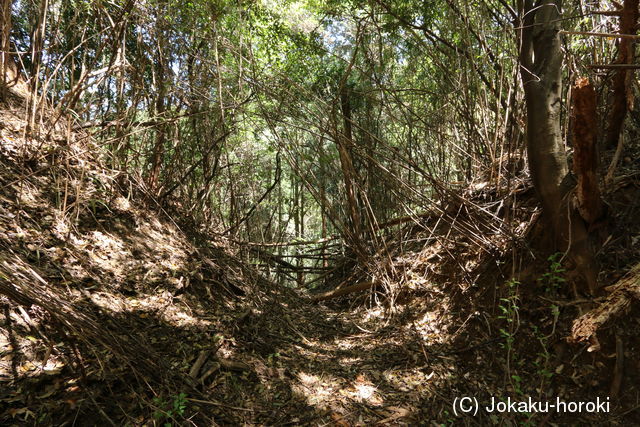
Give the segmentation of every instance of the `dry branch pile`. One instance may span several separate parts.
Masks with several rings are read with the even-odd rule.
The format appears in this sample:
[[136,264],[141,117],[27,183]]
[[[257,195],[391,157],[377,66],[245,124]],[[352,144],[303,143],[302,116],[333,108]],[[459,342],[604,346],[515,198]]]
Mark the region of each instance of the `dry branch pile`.
[[[42,417],[41,422],[56,424],[83,414],[97,424],[139,423],[149,419],[156,397],[176,395],[187,389],[193,398],[204,398],[189,380],[187,368],[175,369],[193,354],[198,355],[194,345],[209,345],[213,322],[209,319],[218,306],[232,307],[239,295],[250,295],[270,283],[236,257],[227,242],[211,242],[205,247],[196,248],[166,212],[159,212],[136,201],[145,191],[135,178],[105,167],[100,148],[89,138],[69,132],[66,119],[49,110],[39,118],[38,133],[29,132],[23,118],[25,98],[13,89],[7,104],[1,109],[0,148],[0,303],[0,344],[7,344],[0,354],[0,425],[16,415]],[[45,400],[32,400],[29,389],[50,388]],[[226,408],[211,401],[218,419],[226,419]],[[220,364],[225,371],[236,362],[220,357]],[[56,400],[76,402],[70,406],[51,406]],[[167,345],[168,337],[178,342]],[[132,396],[123,403],[122,396]],[[58,117],[55,124],[47,120]],[[105,386],[93,387],[97,381]],[[204,416],[200,422],[210,423]]]

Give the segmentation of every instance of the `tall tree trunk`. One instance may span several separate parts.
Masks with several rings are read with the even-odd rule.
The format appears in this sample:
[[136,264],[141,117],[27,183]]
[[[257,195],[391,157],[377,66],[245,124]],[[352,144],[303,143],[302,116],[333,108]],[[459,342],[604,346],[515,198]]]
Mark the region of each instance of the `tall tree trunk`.
[[356,175],[351,155],[348,149],[353,145],[351,108],[351,103],[349,93],[347,88],[343,88],[340,96],[343,121],[343,133],[337,137],[337,145],[345,187],[352,229],[352,242],[357,252],[361,255],[361,225],[362,227],[356,195],[355,182]]
[[38,16],[36,23],[31,36],[31,56],[32,66],[30,79],[29,116],[29,120],[25,131],[29,134],[33,131],[35,125],[35,121],[37,109],[39,102],[38,95],[40,72],[43,54],[46,26],[48,6],[48,0],[40,0]]
[[560,47],[559,29],[561,0],[525,0],[520,9],[520,48],[521,76],[524,88],[527,111],[527,125],[526,140],[529,165],[533,183],[542,204],[544,217],[550,224],[553,235],[552,244],[554,251],[567,249],[576,271],[583,279],[590,291],[595,291],[597,272],[587,238],[586,228],[580,216],[567,202],[567,195],[572,185],[570,178],[565,150],[562,140],[560,121],[561,110],[562,54]]
[[160,174],[164,160],[164,156],[167,126],[164,122],[167,105],[166,93],[167,89],[167,61],[166,57],[168,53],[167,49],[167,43],[164,31],[166,25],[164,15],[166,12],[165,2],[160,2],[157,7],[156,12],[156,38],[157,42],[155,60],[155,68],[156,96],[154,106],[154,113],[155,119],[158,123],[155,130],[155,140],[151,162],[151,169],[148,180],[149,187],[154,194],[159,194],[160,180]]
[[[609,111],[608,124],[606,136],[606,145],[613,148],[617,145],[620,133],[629,105],[631,105],[632,88],[631,79],[635,70],[621,68],[614,71],[613,84],[613,96]],[[621,10],[620,29],[620,34],[636,34],[639,15],[639,0],[624,0],[623,6]],[[617,64],[632,64],[635,57],[634,46],[635,48],[635,40],[627,38],[621,38],[619,44],[619,48]]]
[[[155,141],[151,163],[151,171],[149,177],[149,186],[152,192],[159,194],[159,178],[164,157],[165,142],[167,126],[163,123],[159,123],[156,127]],[[158,63],[156,76],[157,82],[157,88],[158,92],[154,108],[156,119],[160,122],[164,121],[166,85],[165,84],[164,70],[160,60]]]
[[[295,211],[296,237],[302,240],[304,237],[305,230],[304,225],[304,218],[305,214],[304,207],[304,186],[299,177],[296,177],[295,196],[295,202],[296,206]],[[297,272],[297,284],[300,288],[304,286],[305,278],[303,268],[305,265],[303,259],[299,257],[296,261],[296,266],[299,268]],[[298,248],[296,248],[296,255],[301,255],[302,251]]]

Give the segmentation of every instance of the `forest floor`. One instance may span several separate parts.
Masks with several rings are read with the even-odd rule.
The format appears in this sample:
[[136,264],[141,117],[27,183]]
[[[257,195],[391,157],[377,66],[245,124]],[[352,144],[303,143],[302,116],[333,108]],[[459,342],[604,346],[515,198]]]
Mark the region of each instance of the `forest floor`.
[[[307,293],[272,283],[244,263],[237,247],[220,237],[212,237],[205,243],[195,244],[168,215],[146,198],[137,179],[106,167],[92,139],[70,132],[63,118],[46,134],[25,138],[24,105],[18,96],[1,111],[0,188],[0,425],[412,425],[619,424],[640,422],[638,308],[599,335],[602,351],[587,352],[587,346],[568,344],[572,321],[599,301],[577,301],[566,288],[562,268],[524,249],[506,249],[501,253],[487,253],[474,247],[466,237],[445,228],[436,238],[398,251],[391,262],[403,278],[392,303],[381,288],[315,305]],[[609,243],[603,280],[613,284],[634,260],[640,231],[637,216],[640,197],[637,177],[630,177],[611,201],[623,229]],[[485,405],[496,399],[584,402],[613,395],[609,411],[597,413],[479,413],[474,416],[455,414],[455,398],[474,397]],[[525,225],[535,223],[535,203],[520,206]]]

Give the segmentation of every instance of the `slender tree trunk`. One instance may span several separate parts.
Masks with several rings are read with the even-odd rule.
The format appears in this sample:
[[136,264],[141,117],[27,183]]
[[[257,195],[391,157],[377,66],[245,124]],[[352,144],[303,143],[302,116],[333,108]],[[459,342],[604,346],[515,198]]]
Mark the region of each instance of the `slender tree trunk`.
[[[301,238],[301,224],[300,220],[301,218],[300,211],[301,207],[300,200],[300,189],[301,185],[299,181],[299,177],[292,173],[293,190],[292,213],[294,221],[295,238]],[[297,275],[296,280],[298,286],[302,286],[302,279],[303,281],[302,272],[300,268],[303,262],[299,257],[295,259],[295,265],[297,269]],[[300,255],[300,249],[295,247],[295,255]]]
[[33,89],[35,88],[38,80],[38,76],[43,55],[44,39],[46,27],[46,23],[48,6],[48,0],[40,0],[39,5],[39,9],[37,21],[31,37],[31,43],[32,79],[31,84]]
[[[321,137],[319,144],[320,158],[319,164],[320,170],[320,178],[319,182],[320,188],[320,197],[321,201],[319,202],[321,219],[321,238],[324,240],[327,236],[327,219],[323,201],[326,200],[326,176],[327,176],[325,164],[324,137]],[[323,244],[321,248],[321,252],[322,266],[326,268],[328,265],[328,261],[326,255],[326,246]]]
[[0,44],[0,67],[1,81],[0,83],[1,87],[0,96],[3,101],[6,97],[8,79],[8,75],[11,58],[9,53],[10,51],[10,35],[12,23],[11,22],[11,10],[12,0],[2,0],[1,5],[0,17],[1,21]]
[[558,10],[560,1],[549,1],[537,2],[535,8],[532,0],[526,0],[524,26],[521,39],[521,75],[524,87],[527,110],[527,133],[526,138],[529,163],[534,186],[539,195],[545,211],[553,224],[553,228],[557,235],[566,234],[563,229],[563,218],[567,216],[562,210],[564,192],[562,188],[563,180],[567,177],[568,169],[564,146],[562,142],[560,124],[561,102],[561,72],[562,56],[557,25],[551,22],[559,18]]
[[[327,235],[327,225],[326,216],[324,211],[321,207],[321,238],[322,240],[326,239]],[[326,254],[326,245],[323,244],[322,247],[321,252],[322,266],[325,268],[329,266],[328,260]],[[320,190],[322,195],[323,200],[325,197],[325,190],[323,185]]]
[[31,37],[31,56],[32,64],[30,85],[29,110],[29,120],[26,129],[27,133],[31,133],[35,126],[35,121],[38,104],[39,104],[38,91],[40,71],[43,53],[48,7],[48,0],[40,0],[39,7],[38,18]]
[[355,189],[355,179],[356,175],[349,149],[353,144],[351,110],[351,103],[348,89],[343,89],[340,97],[343,120],[343,134],[337,138],[337,145],[344,182],[347,200],[353,235],[352,240],[357,251],[361,252],[361,222]]
[[[149,186],[153,192],[157,192],[159,185],[159,178],[163,160],[164,158],[164,153],[166,125],[164,124],[158,124],[156,128],[156,135],[152,158],[151,165],[152,163],[151,170],[149,177]],[[164,103],[165,91],[164,72],[160,66],[156,75],[158,87],[158,93],[155,105],[155,114],[159,121],[164,120],[165,102]]]
[[[166,93],[167,87],[166,76],[167,72],[166,65],[166,41],[164,33],[164,16],[165,10],[164,3],[160,3],[156,12],[157,34],[157,42],[155,59],[156,63],[155,65],[156,95],[154,107],[155,118],[159,123],[165,120],[164,113],[166,110]],[[155,140],[151,162],[151,169],[148,181],[151,191],[158,194],[160,175],[164,159],[164,155],[167,125],[162,122],[156,126]]]
[[[297,200],[298,202],[297,210],[298,220],[297,219],[298,227],[298,237],[303,240],[305,231],[304,222],[305,211],[304,200],[304,186],[301,181],[298,186]],[[304,286],[305,279],[305,275],[303,269],[299,268],[297,275],[297,283],[300,287]],[[297,267],[304,267],[304,260],[299,257]],[[301,254],[298,251],[297,254]]]
[[[621,68],[615,70],[613,80],[613,96],[609,111],[608,124],[606,136],[606,145],[613,148],[617,145],[620,133],[629,105],[632,105],[632,83],[631,79],[635,71],[627,69]],[[636,34],[639,15],[639,0],[624,0],[623,6],[621,10],[620,29],[620,34]],[[632,64],[635,57],[635,40],[626,38],[621,38],[619,44],[618,58],[615,64]]]

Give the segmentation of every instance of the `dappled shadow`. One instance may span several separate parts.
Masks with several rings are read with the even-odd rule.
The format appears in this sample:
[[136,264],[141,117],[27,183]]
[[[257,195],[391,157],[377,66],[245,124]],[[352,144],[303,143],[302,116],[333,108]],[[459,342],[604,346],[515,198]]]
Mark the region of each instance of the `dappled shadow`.
[[[8,384],[7,393],[16,400],[11,403],[4,401],[4,411],[26,421],[37,419],[46,425],[79,419],[89,424],[105,422],[107,417],[118,424],[132,421],[140,415],[150,418],[158,405],[151,390],[155,390],[162,400],[169,401],[181,391],[194,400],[188,402],[184,417],[194,416],[198,425],[214,420],[224,423],[300,424],[354,420],[373,422],[389,419],[421,420],[421,401],[428,403],[433,396],[425,389],[439,362],[427,364],[417,338],[396,336],[392,328],[373,334],[363,332],[340,313],[316,306],[303,306],[301,300],[288,295],[275,304],[254,308],[247,316],[240,306],[207,325],[194,317],[194,323],[180,326],[169,320],[160,305],[135,308],[135,303],[119,311],[113,310],[114,302],[103,304],[101,298],[80,300],[74,305],[78,311],[93,313],[105,331],[133,340],[149,351],[142,360],[124,360],[114,357],[104,348],[90,348],[85,342],[69,343],[55,328],[46,330],[47,337],[56,343],[50,358],[58,361],[58,371],[48,372],[34,368],[29,373]],[[241,370],[228,369],[223,365],[202,383],[193,383],[187,379],[199,352],[209,349],[214,355],[201,369],[196,379],[222,359],[243,363]],[[135,373],[149,356],[167,370],[157,379],[144,378]],[[180,312],[186,316],[184,305],[168,301],[170,305],[181,305]],[[82,362],[73,351],[76,344],[79,348]],[[152,296],[137,295],[141,301]],[[122,400],[122,395],[136,397]],[[18,412],[26,407],[29,412]]]
[[[254,311],[240,327],[237,337],[247,343],[247,352],[264,361],[263,377],[268,381],[286,385],[324,415],[319,421],[339,423],[362,422],[366,424],[396,422],[412,424],[429,420],[447,420],[430,411],[434,401],[443,399],[439,390],[451,388],[451,382],[457,378],[457,370],[451,363],[453,358],[444,354],[445,344],[435,335],[431,343],[415,330],[400,327],[398,322],[381,328],[375,324],[386,321],[380,317],[361,324],[361,316],[331,310],[321,306],[304,305],[301,301],[291,301],[286,306],[268,306]],[[376,331],[367,332],[369,326]]]
[[[72,340],[51,323],[42,330],[54,346],[49,358],[58,368],[47,373],[34,363],[4,388],[2,422],[21,420],[35,424],[57,424],[78,419],[88,424],[105,424],[107,417],[117,424],[129,422],[135,425],[154,419],[154,411],[168,410],[181,392],[187,396],[183,415],[171,414],[180,423],[190,418],[196,425],[248,423],[270,425],[425,424],[431,422],[476,425],[492,422],[488,413],[466,418],[454,418],[452,404],[457,396],[474,396],[484,403],[495,398],[539,396],[542,401],[560,395],[567,400],[582,400],[605,387],[614,361],[561,345],[567,330],[555,330],[552,313],[547,303],[521,304],[518,309],[518,329],[510,346],[502,330],[510,325],[501,312],[492,312],[494,305],[481,305],[494,294],[497,302],[509,296],[499,283],[503,280],[491,266],[483,273],[493,277],[497,287],[476,287],[463,294],[445,284],[417,290],[391,319],[383,308],[346,310],[347,305],[339,300],[326,305],[312,305],[292,291],[275,287],[261,290],[260,298],[241,298],[234,301],[210,300],[205,289],[207,281],[197,282],[180,295],[167,291],[124,295],[95,289],[73,304],[79,312],[91,313],[105,331],[147,349],[139,360],[133,354],[126,360],[109,353],[110,349]],[[498,418],[509,422],[578,420],[585,423],[605,419],[587,414],[571,415],[537,415],[507,414]],[[137,373],[146,360],[155,360],[162,371],[155,379]],[[611,408],[628,420],[634,416],[629,400]],[[203,350],[211,353],[190,381],[190,373]],[[16,325],[15,334],[28,342],[29,327]],[[562,307],[561,316],[573,317],[574,309]],[[41,336],[35,336],[41,353],[46,346]],[[637,339],[629,341],[629,351],[637,348]],[[546,348],[538,339],[550,335]],[[545,379],[541,369],[546,369],[553,376]],[[47,321],[33,314],[34,323]],[[583,379],[578,388],[573,381]],[[160,412],[156,419],[168,418]],[[549,360],[540,359],[547,351]]]

